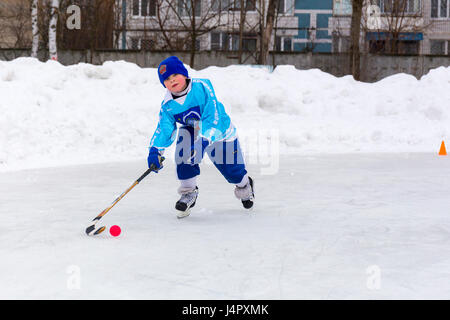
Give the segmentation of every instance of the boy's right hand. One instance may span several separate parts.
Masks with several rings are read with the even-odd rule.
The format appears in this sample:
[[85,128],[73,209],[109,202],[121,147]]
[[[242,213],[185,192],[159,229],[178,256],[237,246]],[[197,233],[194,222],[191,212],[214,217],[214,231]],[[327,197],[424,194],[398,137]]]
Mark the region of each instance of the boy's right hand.
[[156,172],[163,168],[162,163],[162,158],[161,154],[157,148],[153,147],[151,147],[149,152],[148,161],[148,167]]

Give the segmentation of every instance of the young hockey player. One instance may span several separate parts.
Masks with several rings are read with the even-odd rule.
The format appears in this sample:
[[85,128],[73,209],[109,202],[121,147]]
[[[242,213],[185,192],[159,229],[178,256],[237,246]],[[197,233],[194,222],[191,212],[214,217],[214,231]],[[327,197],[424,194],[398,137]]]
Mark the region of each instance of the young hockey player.
[[242,203],[245,208],[249,209],[253,206],[254,196],[253,179],[248,176],[237,136],[236,130],[222,104],[217,99],[211,82],[207,79],[190,79],[187,70],[177,57],[171,56],[161,62],[158,68],[158,75],[161,83],[167,90],[159,114],[159,122],[150,142],[148,161],[149,168],[153,165],[158,171],[162,168],[161,157],[165,149],[174,142],[177,129],[176,123],[181,124],[176,141],[175,159],[177,175],[180,182],[178,192],[182,197],[176,202],[177,217],[182,218],[188,216],[191,208],[195,205],[199,190],[197,184],[196,178],[200,173],[199,164],[206,152],[216,167],[228,182],[235,185],[235,195]]

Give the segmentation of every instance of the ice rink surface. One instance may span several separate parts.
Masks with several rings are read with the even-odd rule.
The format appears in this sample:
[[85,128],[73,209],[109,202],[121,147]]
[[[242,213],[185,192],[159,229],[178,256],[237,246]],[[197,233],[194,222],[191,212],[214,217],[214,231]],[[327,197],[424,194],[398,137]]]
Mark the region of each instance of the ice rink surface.
[[361,153],[336,155],[281,156],[278,172],[271,175],[261,174],[262,168],[256,165],[250,166],[250,175],[255,178],[256,204],[251,212],[245,211],[238,200],[234,198],[233,189],[212,165],[202,164],[197,204],[188,218],[178,220],[174,213],[178,185],[173,162],[169,161],[160,173],[150,175],[137,186],[102,219],[107,226],[120,225],[123,233],[115,239],[106,232],[96,237],[89,237],[83,232],[91,220],[105,208],[146,170],[146,161],[45,168],[0,173],[0,299],[291,299],[450,299],[450,159],[430,153]]

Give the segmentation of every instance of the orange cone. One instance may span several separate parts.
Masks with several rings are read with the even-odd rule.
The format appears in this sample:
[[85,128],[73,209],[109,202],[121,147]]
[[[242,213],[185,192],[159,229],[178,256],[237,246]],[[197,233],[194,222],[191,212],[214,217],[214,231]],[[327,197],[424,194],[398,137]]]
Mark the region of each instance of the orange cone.
[[442,141],[440,149],[439,154],[440,155],[442,156],[447,155],[447,154],[444,141]]

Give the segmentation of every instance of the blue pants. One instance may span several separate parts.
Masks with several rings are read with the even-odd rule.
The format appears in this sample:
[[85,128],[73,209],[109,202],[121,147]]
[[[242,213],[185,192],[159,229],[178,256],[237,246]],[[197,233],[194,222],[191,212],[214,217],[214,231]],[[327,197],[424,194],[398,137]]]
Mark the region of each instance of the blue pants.
[[[177,139],[177,143],[175,153],[175,159],[177,167],[177,175],[179,180],[184,180],[192,178],[200,174],[200,165],[205,151],[216,167],[229,183],[236,184],[240,183],[247,172],[245,166],[243,155],[237,138],[232,141],[227,142],[223,141],[215,142],[205,148],[206,140],[202,138],[196,139],[196,133],[193,127],[187,126],[182,126],[179,130]],[[194,147],[196,151],[195,155],[191,153]]]

